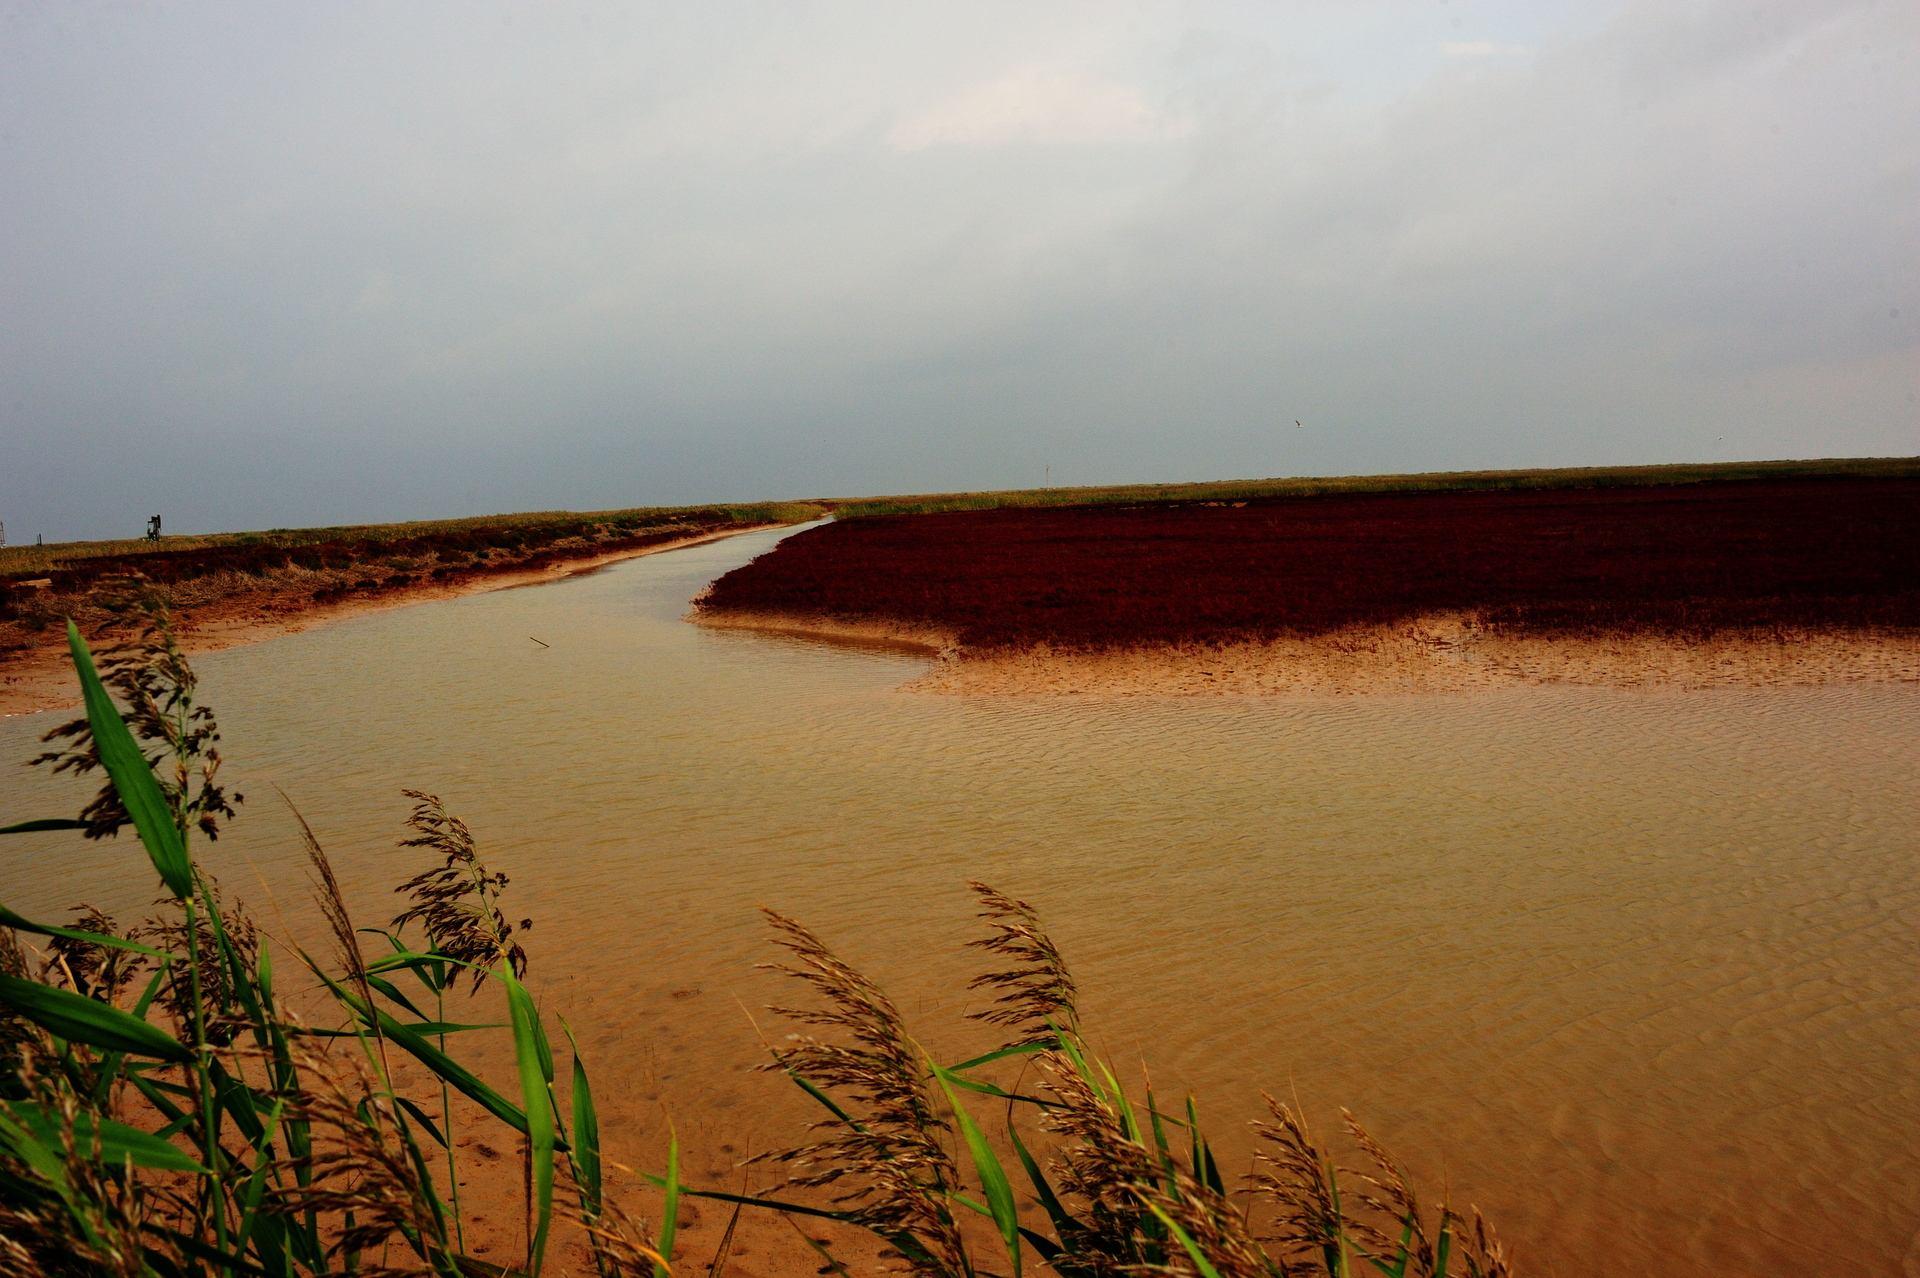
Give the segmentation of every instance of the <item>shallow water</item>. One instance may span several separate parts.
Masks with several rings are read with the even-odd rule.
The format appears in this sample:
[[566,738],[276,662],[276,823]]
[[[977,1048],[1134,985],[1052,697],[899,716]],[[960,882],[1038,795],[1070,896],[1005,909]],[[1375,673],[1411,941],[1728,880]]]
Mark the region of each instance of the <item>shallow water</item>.
[[[397,910],[388,888],[421,864],[395,847],[409,784],[439,791],[513,880],[513,913],[533,916],[531,984],[579,1030],[628,1160],[652,1164],[663,1112],[675,1118],[695,1176],[723,1177],[738,1154],[796,1138],[802,1102],[751,1066],[765,1058],[750,1019],[774,994],[759,904],[794,913],[885,986],[936,1050],[963,1056],[993,1044],[966,1027],[970,876],[1036,902],[1077,972],[1092,1033],[1125,1065],[1147,1064],[1159,1094],[1195,1090],[1232,1167],[1249,1153],[1232,1131],[1265,1089],[1296,1093],[1323,1125],[1346,1103],[1428,1183],[1487,1210],[1531,1273],[1920,1273],[1920,689],[1897,686],[1695,693],[1528,689],[1468,696],[1337,700],[957,700],[896,693],[921,659],[683,624],[690,595],[779,536],[759,534],[623,563],[576,579],[379,613],[198,660],[207,699],[220,709],[231,780],[250,800],[211,861],[271,929],[304,912],[305,865],[274,784],[298,805],[327,845],[363,923]],[[81,899],[129,915],[154,895],[137,847],[9,838],[0,867],[0,902],[42,919]],[[12,765],[0,770],[0,819],[65,814],[82,792]],[[0,759],[24,760],[57,715],[0,720]]]

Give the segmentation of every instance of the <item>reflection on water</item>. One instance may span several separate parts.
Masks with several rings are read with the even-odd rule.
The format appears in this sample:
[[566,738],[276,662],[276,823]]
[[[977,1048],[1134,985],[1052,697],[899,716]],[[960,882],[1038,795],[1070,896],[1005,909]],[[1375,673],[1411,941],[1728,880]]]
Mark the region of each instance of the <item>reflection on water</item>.
[[[271,928],[302,913],[302,856],[268,782],[282,786],[320,832],[365,923],[394,912],[389,887],[418,866],[394,848],[410,784],[441,792],[513,878],[514,913],[530,914],[533,983],[580,1031],[633,1161],[645,1162],[664,1105],[705,1176],[792,1134],[804,1111],[753,1065],[765,1058],[745,1011],[769,1001],[759,904],[798,915],[889,988],[934,1048],[963,1055],[990,1043],[964,1027],[970,876],[1039,903],[1081,979],[1089,1023],[1112,1055],[1150,1066],[1158,1092],[1194,1088],[1236,1164],[1249,1150],[1227,1137],[1264,1088],[1296,1091],[1316,1116],[1348,1102],[1419,1171],[1490,1212],[1533,1272],[1914,1272],[1920,1265],[1920,776],[1920,690],[1899,687],[1697,693],[1519,690],[1468,697],[1318,701],[959,701],[894,693],[920,660],[683,624],[692,593],[778,536],[759,534],[626,563],[580,579],[367,616],[197,663],[224,724],[231,779],[251,800],[212,861]],[[43,918],[80,899],[129,913],[153,896],[132,847],[10,838],[0,870],[0,901]],[[0,818],[65,814],[82,792],[13,766],[0,769]],[[23,760],[55,715],[0,721],[0,759]]]

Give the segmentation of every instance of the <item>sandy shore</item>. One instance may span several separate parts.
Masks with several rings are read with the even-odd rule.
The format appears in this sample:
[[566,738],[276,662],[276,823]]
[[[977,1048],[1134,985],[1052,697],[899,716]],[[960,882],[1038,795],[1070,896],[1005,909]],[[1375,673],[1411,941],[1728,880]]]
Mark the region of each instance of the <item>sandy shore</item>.
[[851,622],[788,615],[696,614],[693,619],[704,625],[796,635],[831,641],[914,649],[934,658],[930,670],[902,687],[904,691],[952,695],[1218,696],[1223,695],[1334,696],[1463,692],[1496,687],[1551,685],[1682,689],[1920,682],[1920,635],[1827,630],[1700,639],[1640,632],[1594,637],[1515,635],[1488,631],[1459,616],[1430,617],[1393,627],[1354,629],[1316,637],[1251,641],[1221,645],[1150,645],[1095,651],[1066,650],[1042,645],[1010,650],[969,651],[940,630],[873,621]]
[[958,656],[958,647],[952,635],[933,627],[918,627],[882,620],[867,621],[835,620],[774,613],[756,614],[711,611],[701,607],[698,598],[686,617],[687,621],[712,629],[753,631],[853,646],[915,652],[947,661]]
[[[175,620],[189,655],[215,652],[299,632],[344,619],[440,599],[547,583],[591,572],[623,560],[706,543],[782,525],[762,524],[564,560],[537,568],[511,568],[444,581],[425,581],[368,595],[321,602],[290,592],[265,592],[180,611]],[[79,704],[63,629],[49,626],[39,647],[8,655],[0,668],[0,717],[64,708]]]

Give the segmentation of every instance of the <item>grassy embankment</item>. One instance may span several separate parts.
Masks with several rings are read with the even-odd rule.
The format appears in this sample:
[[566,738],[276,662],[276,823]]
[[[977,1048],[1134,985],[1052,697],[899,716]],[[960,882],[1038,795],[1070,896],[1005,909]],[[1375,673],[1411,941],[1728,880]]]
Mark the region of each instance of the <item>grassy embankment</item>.
[[825,513],[823,506],[808,503],[758,504],[588,512],[544,512],[407,523],[206,535],[0,548],[0,658],[30,646],[61,618],[72,617],[90,629],[110,619],[109,605],[133,574],[162,589],[181,620],[188,627],[208,617],[267,611],[280,614],[519,572],[761,525],[799,522]]
[[677,507],[645,507],[598,511],[543,511],[389,523],[167,536],[156,542],[141,538],[0,547],[0,580],[47,574],[83,560],[209,550],[288,550],[318,546],[375,549],[417,545],[459,547],[469,538],[474,546],[513,548],[574,538],[593,538],[681,523],[782,523],[814,518],[825,511],[821,503],[801,501]]
[[[1479,1215],[1419,1201],[1398,1165],[1356,1124],[1347,1133],[1363,1172],[1340,1171],[1287,1105],[1271,1100],[1252,1186],[1229,1188],[1189,1102],[1162,1107],[1150,1091],[1131,1095],[1086,1044],[1069,971],[1030,908],[975,884],[983,923],[983,1053],[948,1065],[925,1054],[890,1001],[796,921],[768,914],[788,971],[808,997],[768,1065],[820,1103],[821,1124],[766,1161],[791,1173],[776,1199],[686,1185],[671,1144],[656,1174],[622,1180],[603,1167],[592,1076],[563,1021],[564,1044],[550,1032],[502,901],[507,879],[489,869],[466,826],[418,791],[401,842],[419,862],[400,915],[370,927],[351,913],[319,843],[307,832],[318,910],[334,952],[280,951],[209,877],[192,850],[235,815],[218,781],[217,727],[159,611],[153,625],[97,667],[77,629],[67,628],[87,715],[53,736],[55,766],[104,773],[108,783],[81,818],[32,821],[0,833],[70,829],[96,836],[130,824],[138,843],[114,850],[146,862],[162,890],[158,917],[130,929],[87,909],[67,924],[30,921],[0,907],[0,1273],[69,1276],[428,1274],[457,1278],[560,1270],[563,1240],[581,1246],[598,1276],[669,1274],[680,1199],[698,1197],[802,1220],[818,1273],[850,1273],[833,1252],[850,1232],[878,1237],[903,1270],[932,1278],[981,1278],[1044,1269],[1073,1278],[1151,1272],[1209,1278],[1502,1276],[1512,1271]],[[468,1255],[455,1117],[454,1092],[484,1111],[488,1138],[520,1152],[526,1254],[507,1268]],[[461,1045],[494,1033],[511,1037],[515,1077],[491,1082],[460,1062]],[[644,1227],[621,1198],[643,1182],[658,1227]]]

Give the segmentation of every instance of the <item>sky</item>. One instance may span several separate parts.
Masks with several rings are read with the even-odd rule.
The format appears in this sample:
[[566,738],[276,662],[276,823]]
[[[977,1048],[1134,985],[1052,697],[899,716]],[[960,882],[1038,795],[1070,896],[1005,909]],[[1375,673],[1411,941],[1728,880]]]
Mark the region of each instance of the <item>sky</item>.
[[0,516],[10,541],[137,535],[155,511],[177,532],[657,504],[1140,481],[1920,452],[1920,5],[1910,0],[1442,0],[1160,4],[830,3],[83,3],[0,3]]

